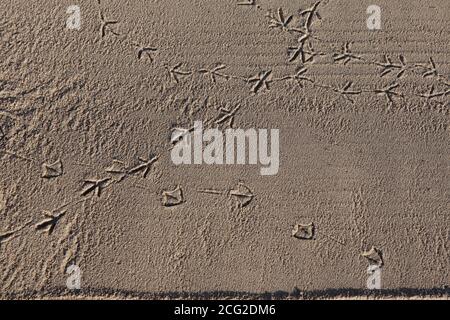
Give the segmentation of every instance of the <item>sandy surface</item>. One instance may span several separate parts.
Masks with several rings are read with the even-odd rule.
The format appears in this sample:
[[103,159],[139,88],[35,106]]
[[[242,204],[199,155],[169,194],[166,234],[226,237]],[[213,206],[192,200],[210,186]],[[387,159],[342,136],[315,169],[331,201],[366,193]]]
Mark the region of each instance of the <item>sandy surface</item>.
[[[72,0],[4,1],[0,1],[0,164],[0,296],[32,297],[59,296],[66,283],[68,265],[77,264],[82,271],[82,288],[95,297],[127,296],[164,297],[166,292],[250,292],[315,292],[338,295],[341,289],[365,289],[369,262],[362,254],[375,246],[383,255],[382,287],[414,296],[448,292],[450,243],[449,163],[450,1],[376,1],[382,9],[382,30],[371,31],[366,28],[366,9],[373,1],[321,0],[310,27],[311,35],[305,42],[305,57],[294,57],[288,48],[298,46],[299,33],[287,29],[304,24],[298,13],[316,3],[309,0],[256,0],[256,5],[237,5],[239,1],[187,0],[124,0],[78,1],[82,19],[81,30],[66,29],[67,9]],[[188,127],[195,121],[217,118],[220,108],[237,108],[233,128],[280,128],[280,170],[275,176],[261,176],[257,166],[173,165],[170,156],[170,131],[176,127]],[[200,193],[201,189],[232,190],[242,182],[253,194],[249,204],[240,208],[237,197]],[[304,240],[292,236],[293,225],[314,223],[314,240]],[[183,202],[170,208],[163,205],[163,193],[179,187],[183,190]],[[270,85],[255,89],[248,79],[270,69]],[[285,28],[270,28],[271,18],[278,19],[281,7],[285,19],[294,16]],[[123,177],[110,171],[112,165],[128,172],[157,156],[156,161]],[[99,180],[99,194],[89,191],[87,180]],[[224,65],[214,81],[205,70]],[[299,85],[292,76],[302,68],[307,68]],[[394,96],[379,91],[395,83]],[[139,54],[143,46],[157,49]]]

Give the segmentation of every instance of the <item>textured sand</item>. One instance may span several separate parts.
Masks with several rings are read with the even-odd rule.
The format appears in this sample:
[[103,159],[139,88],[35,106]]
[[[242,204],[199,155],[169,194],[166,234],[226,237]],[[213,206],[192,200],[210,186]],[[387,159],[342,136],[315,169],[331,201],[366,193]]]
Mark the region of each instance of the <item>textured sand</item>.
[[[66,267],[74,263],[81,268],[83,294],[93,297],[164,297],[166,292],[221,292],[258,294],[265,292],[317,292],[321,295],[340,295],[341,289],[365,289],[369,261],[360,254],[375,246],[383,253],[382,288],[417,296],[446,292],[450,284],[449,119],[450,54],[449,1],[376,1],[382,9],[382,30],[368,31],[366,9],[373,1],[322,0],[317,9],[321,19],[313,17],[310,42],[316,54],[302,63],[301,56],[289,61],[288,47],[297,46],[298,33],[270,27],[269,11],[276,19],[281,7],[285,16],[294,15],[290,26],[302,25],[298,13],[316,3],[312,0],[256,0],[257,6],[236,5],[240,1],[186,0],[124,0],[78,1],[82,17],[82,30],[66,30],[66,8],[74,2],[65,0],[0,1],[0,164],[0,297],[36,297],[73,296],[73,292],[61,293],[66,283]],[[170,129],[217,117],[219,107],[232,108],[240,106],[234,117],[234,128],[280,128],[280,169],[277,176],[260,176],[259,166],[173,166],[169,150]],[[201,189],[231,190],[241,182],[255,195],[247,206],[239,209],[236,198],[197,192]],[[138,157],[149,160],[158,155],[145,177],[142,169],[122,179],[106,170],[118,159],[126,170],[142,165]],[[162,205],[163,193],[179,186],[183,189],[183,203],[169,208]],[[293,225],[315,223],[314,241],[292,238]],[[254,90],[246,79],[270,70],[270,87]],[[102,193],[86,192],[85,180],[115,179],[98,183]],[[215,83],[209,75],[199,71],[223,64]],[[304,66],[308,79],[299,85],[291,76]],[[395,83],[393,102],[378,90]],[[141,46],[157,48],[155,52],[138,57]],[[55,215],[54,228],[50,228],[45,212]],[[100,11],[104,21],[118,21],[103,30]],[[391,67],[383,69],[384,56],[391,58]],[[340,59],[346,42],[351,53]],[[168,72],[179,63],[178,74]]]

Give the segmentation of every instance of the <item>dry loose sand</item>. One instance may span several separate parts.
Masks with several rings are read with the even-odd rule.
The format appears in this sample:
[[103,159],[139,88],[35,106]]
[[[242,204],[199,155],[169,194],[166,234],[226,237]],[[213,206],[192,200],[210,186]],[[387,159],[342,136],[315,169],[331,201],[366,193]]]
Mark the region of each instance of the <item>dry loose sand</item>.
[[[371,0],[226,0],[38,0],[1,0],[0,9],[0,298],[290,298],[377,297],[448,298],[450,238],[450,117],[450,0],[376,1],[380,9],[380,29],[370,30],[367,23],[376,25],[378,15]],[[205,164],[175,165],[171,156],[176,143],[170,139],[173,131],[192,128],[195,121],[202,121],[205,129],[279,129],[279,171],[273,175],[261,175],[259,164],[209,165]],[[371,284],[386,291],[369,290]]]

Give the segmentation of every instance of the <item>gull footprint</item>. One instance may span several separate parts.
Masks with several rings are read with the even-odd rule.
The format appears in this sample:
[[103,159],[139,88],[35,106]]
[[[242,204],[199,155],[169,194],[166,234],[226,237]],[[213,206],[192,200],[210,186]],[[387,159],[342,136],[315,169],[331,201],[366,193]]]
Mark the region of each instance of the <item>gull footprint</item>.
[[391,59],[386,55],[384,55],[384,61],[382,62],[375,62],[375,64],[382,67],[381,73],[381,77],[382,77],[390,73],[395,69],[399,69],[399,71],[396,76],[397,78],[401,78],[404,74],[408,68],[404,57],[403,55],[399,55],[399,58],[400,64],[396,64],[392,63]]
[[304,46],[305,44],[305,38],[304,36],[298,39],[298,45],[296,46],[292,46],[288,47],[287,52],[289,56],[288,61],[291,62],[295,61],[299,56],[301,61],[304,65],[305,64],[309,62],[314,62],[314,58],[317,56],[325,56],[326,54],[322,52],[316,52],[312,46],[311,42],[308,42],[308,49],[310,50],[305,50]]
[[91,193],[95,194],[98,197],[102,196],[101,195],[102,190],[108,186],[110,181],[111,181],[111,178],[106,178],[104,179],[88,179],[84,181],[85,190],[80,195],[85,196]]
[[242,208],[248,205],[255,197],[253,193],[249,187],[245,185],[241,180],[235,189],[227,190],[205,189],[196,190],[197,192],[207,194],[217,195],[230,197],[236,201],[238,208]]
[[99,11],[99,16],[101,20],[100,32],[101,38],[104,38],[106,35],[108,31],[114,35],[119,37],[119,33],[115,32],[110,26],[117,24],[118,24],[118,21],[112,20],[106,20],[104,16],[103,12]]
[[438,74],[435,63],[432,57],[429,57],[429,63],[428,65],[418,64],[414,65],[417,67],[425,69],[426,70],[422,73],[422,77],[425,78],[426,78],[430,76],[438,76]]
[[293,16],[291,15],[285,18],[282,8],[278,8],[277,12],[277,16],[274,15],[270,13],[267,14],[267,17],[270,18],[269,24],[269,28],[273,29],[274,28],[278,28],[284,31],[289,31],[287,32],[295,31],[295,29],[289,27],[290,22],[291,23]]
[[179,205],[183,203],[184,202],[184,198],[183,191],[181,187],[182,186],[177,186],[174,190],[164,191],[163,190],[162,197],[162,202],[163,206],[167,207],[171,207]]
[[243,182],[239,182],[237,188],[230,190],[230,196],[235,198],[234,199],[238,202],[238,208],[242,208],[248,205],[253,200],[254,196],[253,192],[251,191],[249,187],[244,184]]
[[320,3],[320,1],[319,1],[315,3],[309,8],[304,10],[299,13],[300,16],[305,16],[306,14],[306,18],[304,26],[305,30],[310,30],[310,29],[312,26],[313,21],[314,17],[318,18],[320,20],[322,19],[318,12],[317,13],[317,9]]
[[46,163],[42,164],[42,173],[41,177],[44,178],[49,179],[61,176],[63,173],[63,167],[62,163],[60,159],[59,158],[56,162],[48,164]]
[[51,235],[56,227],[56,226],[59,221],[66,213],[66,211],[63,211],[59,213],[55,214],[49,211],[43,211],[45,218],[45,219],[40,222],[35,226],[36,230],[47,232],[47,235]]
[[350,43],[348,42],[346,42],[343,47],[341,52],[339,53],[334,53],[333,56],[333,60],[336,62],[340,62],[342,61],[344,65],[345,65],[352,60],[362,60],[362,58],[361,57],[354,54],[350,51]]
[[180,80],[179,78],[182,77],[186,77],[191,75],[193,73],[189,71],[180,70],[180,68],[182,65],[182,63],[179,63],[172,67],[170,67],[166,65],[165,67],[168,73],[170,78],[173,82],[178,84]]
[[345,98],[352,103],[354,103],[354,101],[348,96],[354,95],[358,95],[362,93],[362,91],[360,90],[351,90],[349,89],[353,86],[353,82],[352,81],[348,81],[342,88],[333,88],[333,91],[340,94]]
[[446,95],[450,93],[450,90],[438,92],[435,92],[435,88],[434,85],[431,85],[430,89],[427,93],[419,94],[417,95],[424,98],[426,98],[427,101],[434,98],[439,97]]
[[368,251],[363,252],[361,255],[368,260],[370,265],[376,265],[380,267],[382,267],[384,264],[383,255],[381,250],[377,248],[372,246],[372,248]]
[[393,104],[394,102],[392,97],[395,96],[403,97],[403,94],[394,91],[392,90],[396,88],[400,85],[396,83],[391,83],[393,84],[383,87],[384,88],[374,90],[375,93],[380,95],[384,95],[390,104]]
[[226,67],[226,65],[220,64],[216,66],[211,68],[212,69],[201,69],[198,71],[199,73],[209,75],[210,79],[213,83],[216,83],[216,80],[218,77],[223,78],[227,80],[229,80],[230,76],[222,73],[218,71],[225,69]]
[[143,47],[137,44],[134,44],[134,46],[138,48],[137,51],[137,58],[140,60],[145,56],[143,55],[147,56],[151,63],[152,61],[153,63],[153,58],[152,53],[156,52],[159,49],[152,47]]
[[121,181],[126,177],[128,173],[127,169],[127,165],[123,162],[119,160],[113,158],[112,165],[105,170],[108,173],[113,176],[113,180],[117,182]]
[[280,81],[284,81],[288,80],[289,81],[293,81],[301,88],[305,87],[304,86],[303,82],[309,82],[314,83],[314,80],[308,77],[304,76],[304,73],[308,72],[306,68],[302,68],[296,72],[296,74],[288,76],[278,79],[275,80]]
[[257,75],[248,79],[247,82],[250,83],[254,83],[254,84],[250,90],[254,93],[258,93],[259,90],[263,87],[267,90],[269,90],[269,85],[271,81],[269,79],[270,76],[272,71],[268,70],[269,71],[263,71],[261,72]]
[[259,7],[260,6],[256,4],[256,0],[246,0],[242,2],[238,2],[237,5],[250,6],[255,6]]
[[292,236],[298,239],[305,240],[313,240],[315,235],[315,227],[314,223],[311,223],[307,224],[298,224],[294,225],[294,227],[292,231]]
[[143,172],[143,177],[146,178],[150,170],[152,165],[157,161],[159,157],[157,156],[153,157],[150,157],[150,159],[146,159],[144,158],[138,157],[138,159],[141,163],[128,171],[129,174],[134,174],[139,172]]
[[221,107],[219,110],[219,116],[216,118],[215,123],[217,124],[221,124],[227,121],[228,121],[229,128],[230,127],[232,127],[234,122],[235,116],[237,112],[240,108],[240,104],[233,109],[229,109]]

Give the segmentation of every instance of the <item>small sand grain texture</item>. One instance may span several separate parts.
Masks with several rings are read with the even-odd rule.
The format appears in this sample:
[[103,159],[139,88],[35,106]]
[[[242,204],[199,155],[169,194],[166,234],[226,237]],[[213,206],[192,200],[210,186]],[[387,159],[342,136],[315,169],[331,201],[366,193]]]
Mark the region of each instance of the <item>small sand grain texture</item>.
[[[312,299],[358,297],[448,298],[450,282],[450,33],[448,0],[377,1],[381,18],[380,29],[369,29],[371,1],[341,0],[81,0],[74,4],[71,0],[0,1],[0,299],[76,298],[111,299],[117,298],[160,299],[169,297],[200,298],[253,298]],[[261,175],[259,164],[175,164],[171,155],[178,142],[196,130],[195,123],[201,121],[205,129],[279,129],[279,170],[273,175]],[[380,285],[381,290],[371,290],[370,285]],[[382,282],[371,282],[378,275]]]

